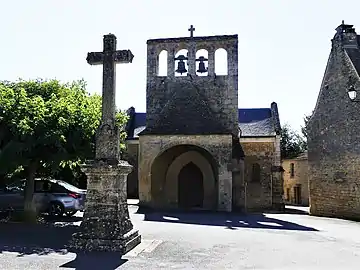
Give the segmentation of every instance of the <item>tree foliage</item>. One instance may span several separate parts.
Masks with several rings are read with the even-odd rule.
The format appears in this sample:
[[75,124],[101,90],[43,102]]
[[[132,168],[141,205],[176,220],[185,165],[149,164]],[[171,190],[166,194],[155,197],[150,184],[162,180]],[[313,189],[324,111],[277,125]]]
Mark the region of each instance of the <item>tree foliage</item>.
[[[95,133],[101,119],[101,95],[90,95],[85,91],[86,84],[83,80],[64,84],[56,80],[45,81],[41,80],[22,81],[14,82],[0,82],[0,173],[4,175],[12,173],[16,170],[22,170],[27,179],[27,183],[25,195],[25,210],[31,208],[32,195],[34,187],[34,175],[54,175],[64,168],[72,169],[76,167],[79,172],[79,162],[94,157]],[[122,126],[126,120],[126,115],[120,111],[117,115],[117,123]]]
[[305,138],[307,138],[308,134],[307,133],[307,128],[308,122],[311,116],[312,115],[305,115],[303,119],[304,120],[304,124],[305,125],[301,126],[301,130],[302,134],[304,137]]
[[283,159],[292,158],[296,157],[307,149],[307,144],[305,139],[295,131],[292,129],[290,125],[286,124],[282,127],[281,136],[281,141],[280,145],[281,149],[281,155]]

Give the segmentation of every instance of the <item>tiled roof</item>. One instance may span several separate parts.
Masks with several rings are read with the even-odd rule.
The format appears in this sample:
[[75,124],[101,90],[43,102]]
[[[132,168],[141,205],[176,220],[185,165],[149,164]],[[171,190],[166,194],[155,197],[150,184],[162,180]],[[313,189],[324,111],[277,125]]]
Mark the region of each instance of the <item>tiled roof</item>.
[[[238,110],[239,120],[239,127],[241,130],[241,137],[261,137],[276,136],[276,125],[275,120],[272,114],[272,110],[269,108],[242,108]],[[134,138],[137,138],[139,133],[145,129],[146,121],[146,113],[135,113],[134,133]]]

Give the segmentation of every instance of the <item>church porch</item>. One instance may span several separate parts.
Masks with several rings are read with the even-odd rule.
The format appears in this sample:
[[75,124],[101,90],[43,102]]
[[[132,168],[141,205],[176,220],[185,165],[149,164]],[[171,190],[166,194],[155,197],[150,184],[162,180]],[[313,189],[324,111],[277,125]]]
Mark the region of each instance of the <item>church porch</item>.
[[139,139],[139,195],[140,205],[158,209],[163,208],[198,209],[209,210],[232,211],[232,175],[228,168],[228,164],[231,158],[231,135],[142,135]]

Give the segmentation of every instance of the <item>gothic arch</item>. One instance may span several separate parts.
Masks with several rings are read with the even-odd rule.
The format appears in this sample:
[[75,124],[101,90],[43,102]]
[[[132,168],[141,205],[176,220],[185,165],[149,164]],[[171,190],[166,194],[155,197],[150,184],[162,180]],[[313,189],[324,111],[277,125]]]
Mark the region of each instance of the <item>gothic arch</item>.
[[216,202],[214,199],[216,196],[216,185],[214,172],[209,162],[203,155],[196,151],[189,151],[180,155],[172,162],[167,171],[165,179],[164,188],[165,193],[169,195],[169,201],[178,203],[178,176],[182,168],[191,162],[195,164],[201,171],[203,175],[204,183],[204,198],[203,205],[205,209],[211,209],[216,206]]
[[[204,209],[208,208],[211,209],[216,208],[217,200],[217,195],[216,190],[218,174],[218,164],[210,152],[204,148],[200,146],[189,144],[180,144],[177,142],[172,142],[162,146],[163,150],[159,152],[154,159],[149,160],[150,167],[151,197],[153,202],[153,206],[158,207],[163,207],[178,208],[178,174],[182,168],[184,166],[190,162],[193,162],[203,172],[204,185],[210,185],[204,188],[204,197],[209,195],[213,199],[207,199],[203,204]],[[175,183],[172,188],[168,183]],[[210,191],[208,191],[214,189],[212,196]]]

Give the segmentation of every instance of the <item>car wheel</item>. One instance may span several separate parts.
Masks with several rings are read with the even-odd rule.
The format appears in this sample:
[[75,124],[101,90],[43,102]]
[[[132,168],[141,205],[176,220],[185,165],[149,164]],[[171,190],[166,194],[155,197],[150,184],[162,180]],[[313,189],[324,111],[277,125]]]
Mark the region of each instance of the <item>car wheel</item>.
[[64,212],[64,207],[61,203],[57,202],[52,202],[50,205],[49,214],[50,216],[55,217],[59,217],[63,216]]
[[70,217],[76,214],[78,212],[75,210],[73,211],[68,212],[64,213],[66,214],[66,216]]

